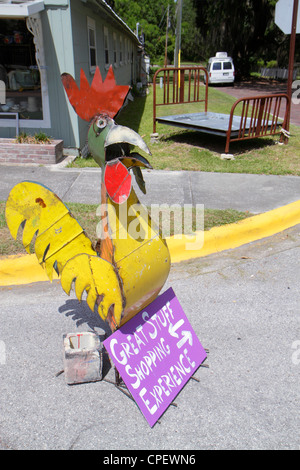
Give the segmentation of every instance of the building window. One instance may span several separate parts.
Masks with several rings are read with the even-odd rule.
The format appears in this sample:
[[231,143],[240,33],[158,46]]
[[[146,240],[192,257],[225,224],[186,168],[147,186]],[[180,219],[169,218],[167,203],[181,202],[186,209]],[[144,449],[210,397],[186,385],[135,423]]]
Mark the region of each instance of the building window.
[[104,44],[105,62],[105,67],[108,68],[110,64],[109,57],[109,47],[108,32],[108,28],[106,27],[104,27]]
[[96,48],[96,32],[95,21],[92,19],[88,17],[87,19],[88,33],[88,39],[89,55],[89,59],[90,71],[93,72],[95,71],[97,63],[96,59],[97,55]]
[[31,128],[51,128],[48,91],[47,72],[47,67],[45,61],[43,42],[42,25],[39,14],[34,17],[23,19],[9,18],[0,20],[1,41],[0,48],[0,78],[5,86],[5,103],[1,103],[1,111],[8,114],[1,116],[0,127],[16,127],[16,119],[9,114],[18,115],[19,123],[20,127],[24,129]]
[[130,64],[130,42],[128,38],[127,41],[127,45],[126,56],[127,56],[126,58],[127,64]]
[[123,39],[121,35],[120,38],[120,56],[119,54],[120,60],[120,65],[124,64],[123,63]]
[[133,63],[133,46],[131,42],[130,41],[129,54],[129,61],[132,65]]
[[114,62],[115,67],[117,64],[117,42],[116,33],[113,33],[113,46]]

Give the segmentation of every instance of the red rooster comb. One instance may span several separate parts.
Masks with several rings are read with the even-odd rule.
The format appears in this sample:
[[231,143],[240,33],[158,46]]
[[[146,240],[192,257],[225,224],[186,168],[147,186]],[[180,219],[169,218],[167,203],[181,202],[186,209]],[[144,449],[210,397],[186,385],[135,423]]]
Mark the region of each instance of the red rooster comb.
[[62,82],[70,102],[76,112],[83,120],[90,121],[96,114],[105,114],[112,118],[114,118],[122,106],[130,88],[128,85],[121,86],[116,84],[115,78],[112,66],[110,66],[105,80],[103,81],[99,68],[97,66],[95,73],[91,86],[90,86],[83,70],[81,68],[80,81],[80,90],[78,87],[73,77],[67,73],[63,73],[61,76]]

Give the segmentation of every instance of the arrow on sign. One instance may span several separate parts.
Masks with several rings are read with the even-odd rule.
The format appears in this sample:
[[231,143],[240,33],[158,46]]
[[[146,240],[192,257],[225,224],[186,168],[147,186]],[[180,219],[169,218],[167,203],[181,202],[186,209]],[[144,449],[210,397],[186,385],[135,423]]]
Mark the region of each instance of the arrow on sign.
[[184,330],[183,332],[182,330],[182,338],[178,341],[177,346],[179,350],[188,340],[190,346],[192,346],[193,342],[192,333],[189,331]]
[[[182,338],[177,342],[177,346],[179,350],[187,341],[188,341],[191,347],[193,343],[192,334],[190,331],[183,330],[181,334],[182,334]],[[170,323],[169,327],[169,331],[168,329],[170,335],[176,338],[179,338],[179,333],[178,335],[177,331],[184,323],[184,321],[185,320],[181,319],[174,325]]]
[[174,325],[173,326],[170,322],[169,329],[169,334],[174,337],[177,338],[179,337],[178,333],[176,332],[178,328],[179,328],[183,325],[184,321],[185,320],[181,319]]

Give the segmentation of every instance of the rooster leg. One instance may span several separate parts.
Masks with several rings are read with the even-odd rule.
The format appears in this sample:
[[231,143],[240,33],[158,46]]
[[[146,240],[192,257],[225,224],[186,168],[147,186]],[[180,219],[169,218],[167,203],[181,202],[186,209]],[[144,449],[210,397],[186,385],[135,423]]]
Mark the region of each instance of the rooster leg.
[[[114,310],[114,306],[111,306],[108,311],[106,319],[112,332],[116,331],[118,327],[118,326],[115,319]],[[102,300],[103,296],[98,296],[97,301],[96,299],[96,304],[99,306]]]

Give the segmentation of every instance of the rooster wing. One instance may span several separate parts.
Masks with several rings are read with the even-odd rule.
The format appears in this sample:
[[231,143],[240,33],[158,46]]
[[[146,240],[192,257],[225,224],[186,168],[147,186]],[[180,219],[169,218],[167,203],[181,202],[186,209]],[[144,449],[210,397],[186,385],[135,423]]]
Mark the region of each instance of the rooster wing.
[[5,212],[7,224],[13,238],[16,239],[20,228],[23,229],[22,241],[26,250],[30,254],[33,243],[35,253],[39,262],[45,269],[50,280],[53,278],[53,268],[61,278],[61,286],[69,296],[73,281],[75,281],[75,292],[77,297],[80,301],[83,293],[86,289],[88,305],[93,311],[96,303],[99,314],[104,320],[113,313],[116,325],[120,324],[123,307],[122,295],[118,273],[112,264],[98,256],[84,230],[73,216],[68,208],[55,193],[45,186],[39,183],[28,181],[24,181],[13,187],[7,200]]

